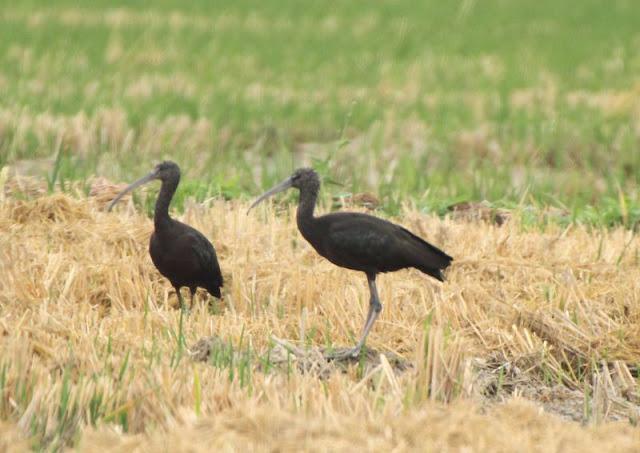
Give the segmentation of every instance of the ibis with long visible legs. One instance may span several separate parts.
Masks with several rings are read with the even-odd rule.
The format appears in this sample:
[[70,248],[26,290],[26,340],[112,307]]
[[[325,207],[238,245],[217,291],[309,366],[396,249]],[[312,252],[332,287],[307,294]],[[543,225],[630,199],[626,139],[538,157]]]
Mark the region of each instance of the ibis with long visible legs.
[[179,288],[188,287],[191,294],[191,306],[193,306],[194,297],[198,287],[205,288],[213,297],[222,298],[220,289],[223,285],[223,279],[215,250],[210,241],[201,233],[192,227],[170,217],[168,210],[169,206],[180,180],[180,169],[176,163],[169,161],[164,161],[156,166],[152,172],[132,183],[116,196],[108,206],[109,211],[125,194],[142,185],[153,180],[161,180],[161,188],[155,205],[154,220],[154,230],[150,238],[149,251],[152,261],[160,273],[169,280],[176,292],[180,303],[180,308],[184,310],[184,303]]
[[314,212],[320,186],[318,174],[312,168],[299,168],[291,176],[262,195],[250,206],[249,211],[262,201],[275,194],[291,188],[299,189],[300,195],[296,216],[298,228],[302,235],[319,254],[338,266],[364,272],[367,277],[370,292],[369,309],[360,339],[354,348],[333,356],[335,358],[358,357],[371,329],[382,309],[376,286],[376,277],[378,273],[390,272],[413,267],[440,281],[444,281],[443,272],[451,263],[454,258],[397,224],[366,214],[350,212],[337,212],[315,217]]

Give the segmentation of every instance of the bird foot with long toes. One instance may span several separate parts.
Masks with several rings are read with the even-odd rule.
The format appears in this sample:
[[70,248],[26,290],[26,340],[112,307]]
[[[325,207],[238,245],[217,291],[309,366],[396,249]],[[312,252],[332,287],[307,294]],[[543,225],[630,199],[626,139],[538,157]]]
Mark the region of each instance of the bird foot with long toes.
[[326,360],[355,360],[359,358],[362,350],[362,348],[358,347],[352,348],[343,348],[334,350],[330,352],[324,354]]

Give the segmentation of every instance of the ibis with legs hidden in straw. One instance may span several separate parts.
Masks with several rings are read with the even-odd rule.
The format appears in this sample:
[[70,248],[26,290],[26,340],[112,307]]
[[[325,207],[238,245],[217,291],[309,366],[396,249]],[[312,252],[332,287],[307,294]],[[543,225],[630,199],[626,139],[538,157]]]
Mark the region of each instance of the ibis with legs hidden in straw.
[[335,354],[333,358],[358,357],[371,329],[382,309],[376,286],[376,274],[413,267],[440,281],[444,281],[443,272],[454,258],[402,227],[386,220],[362,213],[346,212],[337,212],[315,217],[314,210],[320,186],[318,174],[311,168],[299,168],[288,178],[263,194],[251,205],[250,210],[268,197],[293,187],[299,190],[300,196],[297,211],[297,226],[302,235],[319,254],[338,266],[364,272],[367,277],[370,292],[369,309],[360,339],[355,347],[339,354]]
[[184,309],[184,303],[179,288],[188,287],[191,294],[191,306],[193,306],[194,297],[197,287],[205,288],[213,297],[221,298],[220,289],[223,285],[223,279],[214,247],[204,235],[192,227],[174,219],[169,216],[168,207],[180,181],[180,168],[174,162],[166,161],[157,165],[150,173],[134,182],[124,189],[108,206],[109,211],[128,192],[150,181],[160,179],[161,187],[155,206],[154,221],[154,230],[150,238],[149,252],[153,262],[160,273],[170,281],[176,292],[179,300],[181,309]]

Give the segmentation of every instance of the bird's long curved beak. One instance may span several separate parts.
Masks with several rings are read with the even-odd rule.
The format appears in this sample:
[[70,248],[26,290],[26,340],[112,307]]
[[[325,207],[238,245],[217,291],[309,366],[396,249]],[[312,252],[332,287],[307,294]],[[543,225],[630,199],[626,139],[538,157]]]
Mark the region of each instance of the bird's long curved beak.
[[264,200],[278,193],[286,190],[292,187],[292,179],[293,178],[289,177],[277,185],[267,191],[257,198],[247,211],[247,214],[257,205]]
[[150,173],[132,183],[128,186],[115,197],[110,203],[107,208],[107,211],[111,211],[113,207],[124,195],[138,187],[158,177],[158,173],[155,170]]

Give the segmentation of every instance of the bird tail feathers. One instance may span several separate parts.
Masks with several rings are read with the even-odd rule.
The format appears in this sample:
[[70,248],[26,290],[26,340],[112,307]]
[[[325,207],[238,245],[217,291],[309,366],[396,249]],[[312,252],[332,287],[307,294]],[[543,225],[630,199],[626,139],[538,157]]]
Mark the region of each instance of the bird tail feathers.
[[443,271],[449,266],[453,260],[453,258],[443,251],[407,230],[405,230],[420,246],[416,248],[417,255],[416,258],[418,265],[414,266],[421,271],[435,278],[440,281],[444,281],[445,279]]

